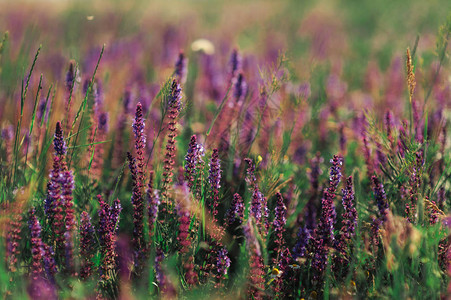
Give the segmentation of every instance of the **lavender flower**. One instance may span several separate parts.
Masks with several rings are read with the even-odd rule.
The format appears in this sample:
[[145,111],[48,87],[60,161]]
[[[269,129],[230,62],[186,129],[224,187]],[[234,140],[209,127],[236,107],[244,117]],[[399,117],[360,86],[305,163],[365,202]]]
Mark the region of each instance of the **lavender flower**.
[[171,87],[171,94],[169,95],[167,103],[169,107],[169,111],[167,117],[169,118],[168,131],[168,138],[166,148],[166,152],[164,162],[162,197],[163,211],[167,210],[169,205],[168,198],[168,194],[169,186],[173,179],[173,166],[175,162],[175,152],[176,154],[175,138],[177,135],[176,124],[176,120],[178,117],[180,111],[182,94],[181,93],[181,88],[177,80],[173,79]]
[[138,103],[136,109],[135,118],[133,124],[133,130],[135,138],[136,159],[132,157],[130,153],[127,154],[129,162],[129,165],[133,181],[133,192],[131,200],[134,209],[133,220],[134,225],[133,238],[133,246],[135,254],[135,266],[141,265],[139,261],[142,257],[145,245],[144,241],[143,230],[144,208],[143,197],[144,175],[144,156],[143,152],[145,147],[146,140],[144,134],[144,128],[145,126],[143,116],[143,112],[141,103]]
[[238,72],[241,71],[242,61],[242,59],[237,49],[233,49],[229,61],[229,71],[230,77],[231,79],[235,78]]
[[54,138],[54,148],[57,156],[63,156],[66,154],[67,148],[64,140],[63,135],[62,127],[60,122],[57,122],[56,127]]
[[210,206],[214,221],[218,221],[216,219],[217,212],[218,214],[217,208],[219,204],[219,194],[221,175],[221,170],[218,149],[213,149],[213,151],[209,166],[210,167],[208,180],[210,184],[211,190]]
[[244,205],[242,197],[237,193],[235,193],[230,207],[228,211],[227,212],[227,222],[230,226],[236,222],[239,224],[242,224],[244,217]]
[[252,159],[248,158],[245,158],[244,160],[248,165],[248,167],[246,177],[245,179],[248,185],[249,185],[249,188],[252,192],[255,188],[255,184],[256,186],[257,179],[255,175],[255,166],[253,163]]
[[57,270],[56,263],[54,258],[55,252],[54,254],[53,248],[44,243],[43,243],[42,247],[44,252],[43,261],[45,273],[47,277],[47,278],[54,286],[55,282],[55,278],[54,277],[57,272]]
[[191,138],[185,158],[185,179],[189,188],[192,189],[196,178],[198,164],[203,163],[202,158],[204,155],[204,150],[202,145],[197,143],[197,139],[194,134]]
[[234,80],[233,90],[234,102],[232,105],[235,106],[235,104],[239,106],[244,102],[247,92],[247,84],[242,73],[240,71]]
[[47,196],[45,200],[44,206],[44,210],[49,224],[53,224],[53,220],[55,212],[55,206],[61,195],[61,187],[59,179],[60,175],[60,158],[56,155],[53,160],[53,167],[49,175],[50,179],[47,185]]
[[322,201],[322,211],[318,227],[315,231],[316,235],[315,242],[315,253],[313,258],[312,265],[316,272],[315,277],[317,279],[321,278],[327,264],[327,260],[329,248],[333,246],[335,240],[333,230],[336,219],[336,215],[334,203],[335,193],[341,178],[341,174],[342,158],[336,155],[329,161],[333,164],[330,169],[329,187],[324,191]]
[[175,69],[174,74],[175,76],[181,84],[184,84],[186,82],[187,76],[187,70],[188,72],[187,66],[188,60],[185,56],[185,55],[182,50],[179,54],[175,65]]
[[73,203],[73,199],[72,195],[74,187],[74,181],[72,171],[66,171],[61,174],[60,179],[62,190],[62,204],[64,205],[65,217],[65,234],[64,232],[65,240],[66,266],[68,270],[72,271],[73,265],[73,233],[76,227],[76,222],[74,214]]
[[355,230],[357,223],[358,218],[356,209],[354,205],[354,193],[352,179],[352,175],[347,178],[345,189],[342,189],[342,196],[343,194],[342,203],[345,210],[342,216],[343,218],[343,226],[341,230],[342,237],[346,240],[350,240],[355,234]]
[[101,276],[102,284],[101,289],[105,289],[110,281],[112,280],[112,273],[116,267],[116,260],[117,254],[115,250],[117,222],[121,209],[119,200],[116,200],[114,206],[110,207],[107,203],[103,201],[101,195],[97,196],[99,202],[100,208],[98,212],[99,216],[99,236],[101,248],[101,252],[103,257],[103,262],[101,265]]
[[258,189],[258,187],[255,187],[252,198],[251,205],[251,216],[254,217],[255,220],[258,225],[261,221],[262,217],[262,205],[263,197],[261,193]]
[[376,203],[378,207],[380,218],[381,223],[385,222],[387,218],[388,210],[389,206],[386,198],[386,194],[383,185],[376,176],[372,176],[373,188],[374,195],[375,197]]
[[311,238],[310,230],[305,226],[304,227],[300,227],[297,236],[298,236],[298,240],[293,249],[293,258],[295,259],[300,257],[304,257],[306,254],[307,247],[309,242]]
[[95,252],[94,246],[95,242],[94,229],[91,223],[91,219],[88,213],[84,211],[81,215],[80,232],[80,255],[82,260],[81,265],[80,276],[83,280],[89,278],[92,274],[94,264],[92,260],[94,256]]
[[66,74],[66,81],[65,79],[66,86],[66,90],[69,94],[70,93],[75,84],[77,73],[76,62],[73,60],[72,59],[69,63],[69,68]]
[[226,275],[227,273],[227,271],[230,266],[231,261],[229,257],[228,256],[228,252],[226,248],[222,248],[217,251],[217,261],[216,265],[218,274],[222,275]]

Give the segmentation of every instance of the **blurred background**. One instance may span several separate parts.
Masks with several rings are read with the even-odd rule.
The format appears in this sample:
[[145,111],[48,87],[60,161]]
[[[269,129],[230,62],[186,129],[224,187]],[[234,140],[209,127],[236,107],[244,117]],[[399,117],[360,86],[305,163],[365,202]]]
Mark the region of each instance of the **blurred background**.
[[[331,63],[341,70],[351,86],[360,86],[366,67],[369,63],[375,63],[383,70],[387,69],[394,55],[402,55],[408,46],[413,47],[415,40],[419,34],[419,51],[434,49],[438,29],[451,9],[451,2],[444,0],[420,1],[365,0],[283,1],[219,1],[215,0],[169,1],[0,1],[0,33],[8,31],[10,36],[9,52],[13,56],[1,59],[13,59],[7,64],[3,63],[3,67],[9,69],[2,74],[1,89],[9,86],[10,73],[21,73],[38,46],[42,43],[41,63],[46,63],[54,70],[61,70],[52,74],[63,74],[68,59],[74,59],[81,63],[81,69],[87,68],[92,55],[97,56],[99,47],[106,43],[105,59],[121,54],[127,55],[145,65],[168,63],[171,67],[180,49],[188,51],[192,42],[200,38],[206,38],[212,42],[219,57],[227,56],[234,47],[268,63],[275,62],[280,51],[285,51],[297,75],[307,77],[315,66],[324,62]],[[147,79],[155,79],[152,70],[146,70]]]

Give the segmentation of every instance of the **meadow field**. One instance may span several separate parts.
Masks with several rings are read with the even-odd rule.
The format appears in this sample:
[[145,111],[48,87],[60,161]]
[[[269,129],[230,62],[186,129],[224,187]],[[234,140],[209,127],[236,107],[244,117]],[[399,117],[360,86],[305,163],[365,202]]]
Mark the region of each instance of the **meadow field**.
[[451,70],[450,66],[451,2],[442,0],[420,1],[356,0],[282,1],[258,0],[54,1],[0,1],[0,292],[4,299],[451,299],[451,165]]

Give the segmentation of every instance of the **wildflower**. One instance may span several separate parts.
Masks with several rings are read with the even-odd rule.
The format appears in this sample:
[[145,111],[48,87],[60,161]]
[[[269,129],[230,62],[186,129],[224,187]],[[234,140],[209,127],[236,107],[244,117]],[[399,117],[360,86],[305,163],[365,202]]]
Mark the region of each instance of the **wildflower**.
[[174,72],[175,76],[181,84],[185,84],[187,77],[187,66],[188,60],[185,56],[185,54],[181,51],[178,56],[175,66],[175,70]]
[[310,230],[305,226],[304,227],[300,227],[297,236],[298,236],[298,240],[294,248],[293,249],[293,258],[295,259],[304,257],[306,254],[306,250],[309,242],[311,238]]
[[141,181],[139,181],[138,169],[137,167],[136,160],[129,152],[127,153],[129,164],[130,172],[132,177],[133,187],[133,191],[131,201],[132,202],[134,211],[133,216],[134,229],[133,234],[133,249],[135,256],[135,266],[137,267],[142,254],[144,245],[143,236],[143,211],[144,209],[142,196]]
[[342,203],[345,210],[342,215],[343,219],[343,226],[341,230],[341,233],[344,239],[349,240],[355,235],[355,229],[357,225],[357,219],[358,221],[357,213],[356,209],[354,205],[354,193],[352,180],[352,176],[349,176],[347,179],[345,188],[342,191],[343,198],[342,199]]
[[245,99],[247,92],[247,84],[242,73],[240,71],[234,80],[233,90],[234,102],[232,105],[235,106],[236,103],[239,106],[241,106]]
[[287,209],[285,205],[284,200],[280,192],[279,191],[276,195],[277,200],[275,210],[275,217],[273,222],[273,226],[276,237],[275,238],[275,242],[277,246],[276,251],[276,256],[278,257],[284,243],[283,234],[285,230],[284,225],[285,227],[286,221],[286,215]]
[[77,78],[77,73],[76,62],[73,60],[72,59],[69,63],[69,68],[66,74],[66,78],[65,82],[66,86],[66,91],[69,92],[70,92],[72,88],[73,88]]
[[117,254],[115,250],[117,224],[121,208],[118,198],[114,203],[111,208],[107,203],[103,201],[101,195],[97,196],[99,202],[100,208],[98,212],[99,218],[99,236],[103,261],[101,265],[101,279],[103,282],[103,284],[107,284],[112,278],[112,273],[116,266],[116,260]]
[[236,222],[239,224],[242,224],[244,216],[244,205],[242,197],[237,193],[235,193],[230,207],[226,214],[227,216],[227,222],[230,226]]
[[372,176],[373,188],[373,190],[377,206],[379,211],[380,219],[382,223],[385,222],[387,215],[389,206],[386,198],[386,194],[383,185],[376,176]]
[[252,159],[248,158],[245,158],[244,160],[248,165],[248,167],[245,180],[249,186],[249,188],[252,192],[253,191],[257,182],[257,179],[255,175],[255,166],[253,163]]
[[64,140],[63,134],[62,127],[60,122],[57,122],[56,127],[53,144],[54,144],[55,154],[61,157],[65,155],[67,150],[66,144]]
[[273,268],[271,272],[271,278],[277,278],[281,277],[282,274],[283,273],[276,268]]
[[233,50],[230,56],[229,63],[229,70],[230,78],[231,80],[237,76],[238,72],[242,71],[241,70],[242,64],[242,59],[237,49],[233,49]]
[[57,272],[56,262],[55,261],[54,256],[55,254],[52,247],[47,245],[48,244],[43,243],[42,246],[44,254],[43,257],[43,263],[46,276],[49,281],[54,285],[55,283],[55,279],[54,277]]
[[224,248],[222,248],[217,251],[217,263],[216,263],[218,275],[219,273],[222,277],[222,275],[226,275],[231,262],[230,258],[228,256],[228,251]]
[[19,243],[21,239],[20,232],[21,234],[21,228],[22,214],[13,214],[10,218],[7,229],[6,240],[6,259],[8,270],[11,272],[16,272],[17,262],[17,258],[19,257],[20,253]]
[[335,240],[333,230],[336,219],[336,215],[334,203],[335,193],[341,178],[341,174],[342,158],[334,154],[334,158],[329,161],[333,164],[330,169],[329,186],[323,193],[322,204],[322,211],[318,228],[314,231],[316,232],[315,245],[315,253],[313,259],[312,264],[316,271],[316,278],[319,279],[322,275],[326,267],[329,248],[333,246]]
[[168,98],[168,103],[169,109],[168,116],[169,120],[168,127],[168,138],[166,148],[166,152],[164,161],[163,182],[162,193],[162,197],[163,211],[166,211],[169,204],[168,199],[169,193],[168,195],[169,186],[173,179],[173,166],[175,162],[175,155],[176,151],[175,142],[175,138],[177,134],[176,125],[176,119],[178,118],[179,112],[181,105],[181,88],[177,80],[173,79],[171,87],[171,93]]
[[79,78],[78,70],[76,66],[76,62],[72,59],[69,64],[69,68],[67,73],[66,74],[65,86],[66,88],[66,113],[65,120],[66,124],[65,128],[68,133],[69,131],[70,133],[72,124],[71,123],[71,107],[72,101],[70,100],[71,96],[71,95],[75,89],[75,85]]
[[31,232],[31,242],[32,262],[31,271],[33,280],[36,280],[43,275],[43,257],[45,253],[43,248],[43,244],[41,238],[41,226],[38,220],[35,215],[35,210],[34,208],[29,211],[29,228]]
[[197,173],[197,166],[203,162],[201,158],[205,155],[204,153],[204,149],[202,145],[197,143],[197,139],[194,134],[191,138],[187,153],[185,157],[185,179],[187,183],[189,188],[192,189],[196,178]]
[[62,203],[64,207],[65,215],[65,233],[64,231],[65,240],[66,267],[69,271],[73,271],[73,236],[76,226],[76,222],[74,214],[73,201],[73,197],[72,195],[74,187],[74,181],[73,177],[72,172],[67,170],[62,173],[60,177],[60,181],[62,189],[61,193]]
[[251,216],[253,216],[258,225],[261,221],[262,217],[262,205],[263,197],[261,193],[258,189],[258,187],[255,187],[253,193],[251,204]]
[[217,208],[219,204],[219,194],[221,175],[221,170],[218,149],[213,149],[213,151],[209,166],[210,167],[208,180],[210,184],[211,190],[211,196],[210,200],[211,210],[213,218],[216,223],[216,216],[218,212]]
[[80,230],[80,255],[82,260],[81,265],[80,276],[83,280],[89,278],[92,274],[92,268],[95,266],[92,260],[94,256],[95,252],[94,246],[95,242],[94,229],[91,223],[91,219],[88,213],[85,211],[81,213]]

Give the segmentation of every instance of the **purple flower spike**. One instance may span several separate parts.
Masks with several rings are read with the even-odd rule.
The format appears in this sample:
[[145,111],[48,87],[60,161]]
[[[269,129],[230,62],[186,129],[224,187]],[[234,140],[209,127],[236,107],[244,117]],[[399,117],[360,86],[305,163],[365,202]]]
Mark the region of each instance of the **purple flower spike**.
[[227,249],[223,248],[221,248],[217,253],[217,261],[216,265],[218,274],[222,275],[226,275],[231,262],[230,258],[228,257],[228,253]]
[[386,198],[386,194],[383,185],[376,176],[372,176],[373,190],[376,202],[376,203],[378,207],[380,218],[381,223],[385,222],[387,217],[389,206]]
[[54,138],[54,148],[57,156],[64,156],[66,153],[67,149],[63,136],[63,132],[62,127],[60,122],[57,122],[56,127]]
[[93,227],[91,223],[91,218],[87,212],[82,212],[81,216],[80,227],[80,254],[82,262],[81,263],[80,277],[83,279],[87,279],[92,275],[94,264],[92,260],[94,256],[95,252],[95,247],[94,249],[95,241],[95,235],[94,237],[95,232]]
[[213,215],[214,221],[218,221],[216,219],[217,212],[218,214],[217,208],[219,204],[219,194],[221,175],[221,170],[219,157],[219,153],[218,149],[213,149],[212,156],[209,165],[210,167],[208,180],[210,184],[211,190],[211,211]]
[[205,155],[203,146],[201,144],[197,143],[197,139],[195,135],[193,135],[189,144],[187,153],[185,157],[185,179],[190,190],[192,189],[196,178],[197,172],[197,166],[202,163],[203,163],[202,158]]
[[315,277],[317,280],[321,278],[327,264],[329,248],[333,246],[335,239],[333,231],[336,220],[336,215],[334,203],[335,194],[341,178],[341,174],[342,158],[334,154],[334,158],[329,161],[333,164],[330,169],[329,187],[324,191],[322,201],[322,210],[320,220],[318,227],[315,231],[315,253],[313,258],[312,265],[316,272]]
[[253,216],[254,217],[257,224],[258,224],[261,222],[262,216],[262,205],[263,197],[261,193],[258,189],[257,186],[254,190],[251,203],[251,216]]
[[32,263],[31,267],[32,279],[36,280],[43,275],[43,257],[45,254],[43,247],[43,243],[41,239],[41,226],[38,220],[35,215],[35,210],[34,208],[29,211],[29,228],[31,232],[31,241]]
[[175,162],[176,151],[176,147],[175,138],[177,136],[176,121],[179,115],[181,106],[181,96],[182,98],[181,88],[177,80],[173,79],[171,87],[171,93],[168,98],[168,102],[169,110],[167,116],[169,120],[168,127],[168,138],[166,146],[166,152],[164,162],[163,180],[162,193],[162,202],[163,206],[162,210],[164,211],[168,210],[169,202],[168,198],[169,194],[170,183],[173,181],[173,166]]
[[230,76],[231,79],[235,77],[240,70],[241,72],[242,59],[237,49],[234,49],[231,54],[229,62]]
[[239,106],[243,103],[247,93],[247,86],[246,82],[242,73],[240,71],[236,77],[234,81],[233,92],[235,103]]
[[187,68],[188,60],[185,56],[184,52],[182,51],[180,52],[175,65],[175,69],[174,73],[175,77],[179,80],[180,83],[184,84],[186,81],[187,77],[187,73],[188,69]]
[[345,189],[342,189],[342,196],[343,194],[342,203],[345,210],[342,216],[343,218],[343,226],[341,230],[342,235],[346,240],[350,240],[355,234],[355,230],[357,223],[358,218],[356,209],[354,205],[354,193],[352,179],[352,175],[347,178]]
[[297,236],[298,236],[298,240],[294,248],[293,249],[293,258],[295,259],[299,257],[304,257],[306,254],[306,250],[311,237],[310,231],[307,227],[303,226],[305,227],[300,227]]
[[76,62],[73,60],[71,60],[69,64],[69,68],[66,74],[66,88],[67,92],[70,92],[73,87],[74,87],[76,79],[76,76],[79,75],[77,71],[76,66]]
[[242,197],[237,193],[235,193],[230,207],[227,213],[227,222],[230,226],[236,222],[239,224],[242,224],[244,217],[244,205]]

